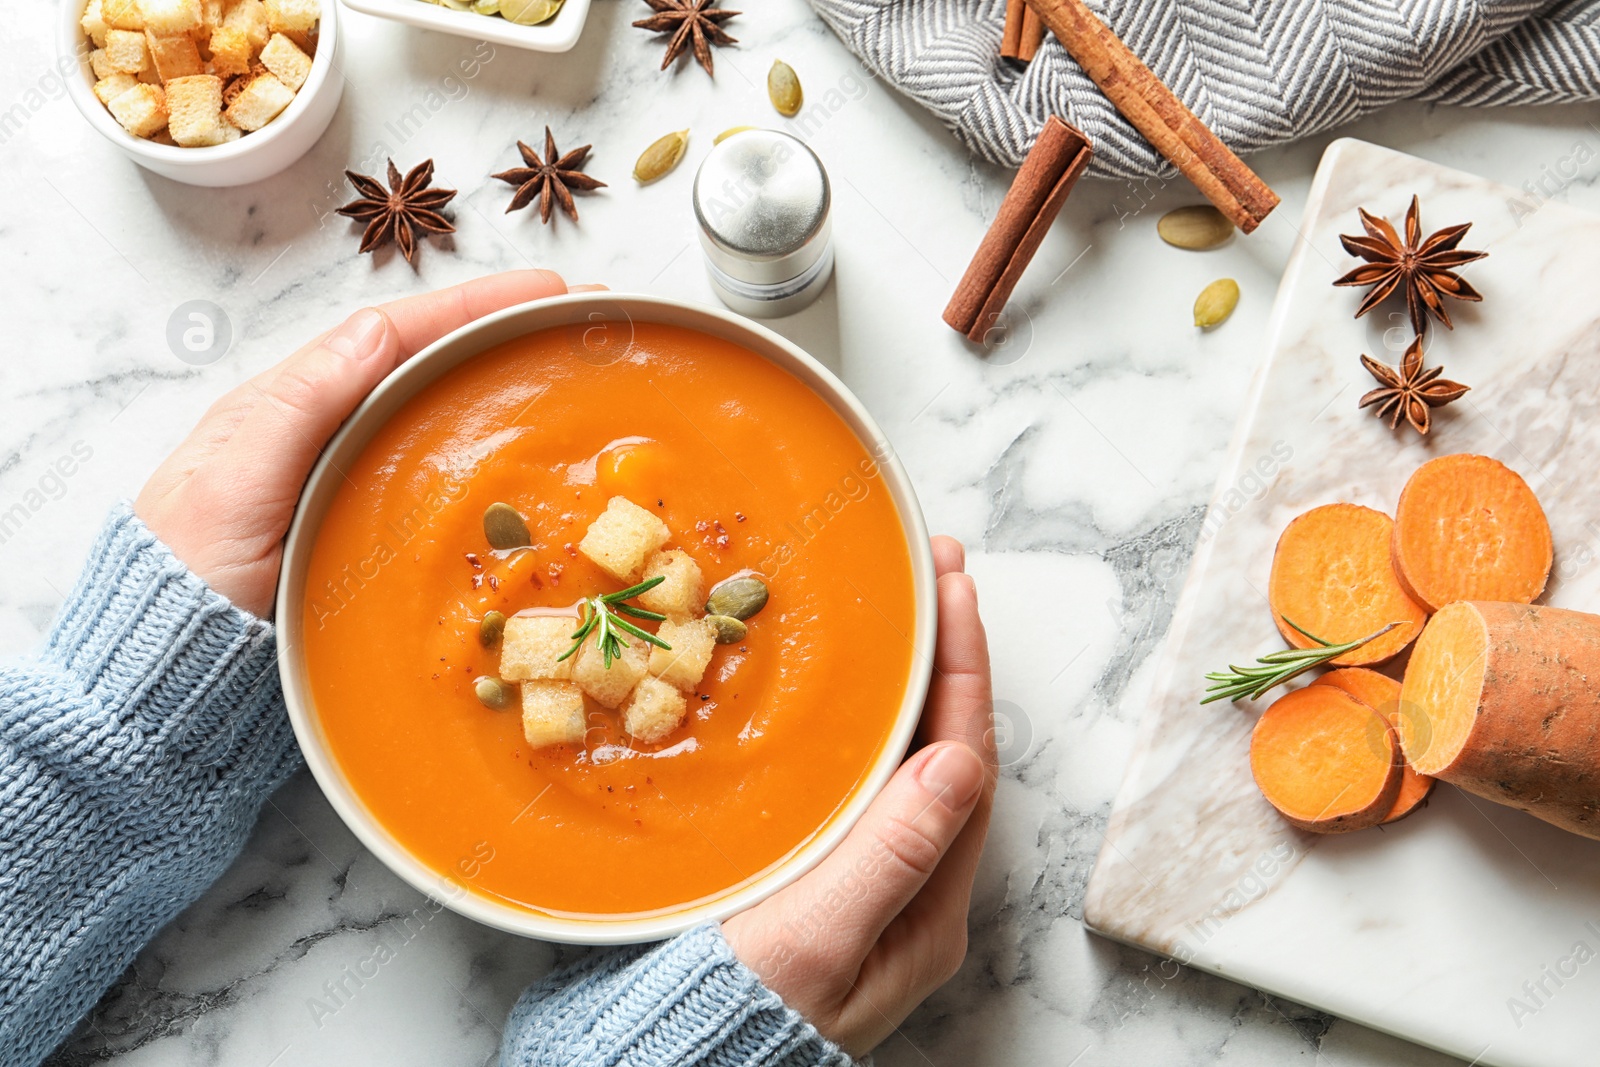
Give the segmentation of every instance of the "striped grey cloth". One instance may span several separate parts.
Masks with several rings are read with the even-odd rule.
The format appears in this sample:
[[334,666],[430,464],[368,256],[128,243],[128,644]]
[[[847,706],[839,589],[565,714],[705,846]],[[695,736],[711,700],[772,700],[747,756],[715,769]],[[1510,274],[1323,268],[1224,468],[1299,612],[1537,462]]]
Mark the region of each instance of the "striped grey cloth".
[[[1403,97],[1472,105],[1548,103],[1600,99],[1600,0],[1191,0],[1090,0],[1090,6],[1195,113],[1240,154],[1334,127]],[[1087,132],[1095,147],[1093,174],[1127,177],[1172,173],[1155,151],[1118,113],[1051,36],[1030,65],[1020,68],[998,58],[1005,0],[811,0],[824,19],[872,72],[937,114],[968,147],[998,164],[1018,165],[1049,114],[1057,113]]]

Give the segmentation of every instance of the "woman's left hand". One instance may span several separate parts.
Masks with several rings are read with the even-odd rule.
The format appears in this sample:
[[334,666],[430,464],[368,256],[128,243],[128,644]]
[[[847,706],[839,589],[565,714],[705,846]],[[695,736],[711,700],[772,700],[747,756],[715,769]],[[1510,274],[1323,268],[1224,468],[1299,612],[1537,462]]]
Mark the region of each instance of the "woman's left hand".
[[395,368],[438,338],[484,315],[512,305],[569,292],[561,276],[546,270],[521,270],[483,277],[463,284],[359,311],[282,362],[223,396],[148,481],[135,502],[135,512],[186,566],[237,606],[265,619],[272,611],[284,540],[303,486],[324,445],[365,396]]

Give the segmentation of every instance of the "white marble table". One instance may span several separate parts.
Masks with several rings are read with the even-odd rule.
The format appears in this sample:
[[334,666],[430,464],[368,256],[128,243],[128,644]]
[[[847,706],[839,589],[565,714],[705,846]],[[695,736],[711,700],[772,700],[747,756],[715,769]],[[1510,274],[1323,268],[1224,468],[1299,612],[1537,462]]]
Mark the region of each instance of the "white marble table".
[[[1197,199],[1183,183],[1081,185],[1016,294],[1027,320],[998,358],[981,359],[938,318],[1009,177],[970,159],[936,123],[866,75],[800,0],[764,0],[731,26],[744,45],[719,53],[715,86],[696,68],[659,76],[659,47],[627,25],[643,5],[598,3],[579,48],[562,57],[497,50],[470,81],[451,73],[475,44],[347,15],[347,94],[332,128],[310,155],[279,177],[238,191],[195,191],[140,172],[89,129],[52,80],[54,6],[11,5],[0,38],[0,105],[18,119],[0,127],[0,284],[5,312],[0,357],[0,514],[21,503],[27,515],[0,532],[0,648],[22,651],[44,630],[109,503],[131,493],[214,397],[358,306],[493,271],[538,263],[579,280],[708,301],[686,203],[693,162],[719,129],[771,121],[762,76],[774,57],[793,64],[816,102],[838,89],[808,137],[835,178],[838,279],[817,306],[776,326],[839,371],[880,419],[917,482],[931,525],[967,541],[994,650],[997,697],[1017,725],[971,920],[972,953],[960,976],[916,1014],[879,1054],[882,1064],[1446,1064],[1446,1058],[1098,939],[1081,926],[1081,897],[1192,543],[1261,345],[1266,317],[1324,138],[1256,158],[1285,203],[1254,237],[1202,256],[1167,249],[1152,231],[1162,210]],[[163,933],[54,1064],[475,1066],[493,1061],[500,1022],[518,990],[550,965],[552,951],[431,910],[353,841],[305,774],[275,796],[245,853],[219,884]],[[1561,196],[1600,209],[1597,108],[1469,112],[1401,106],[1341,130],[1519,186],[1584,160]],[[442,182],[460,188],[453,251],[429,244],[415,273],[395,257],[358,257],[352,228],[329,212],[346,196],[341,171],[388,145],[403,166],[434,156]],[[581,202],[582,226],[502,215],[507,188],[485,176],[512,163],[514,139],[536,140],[548,121],[563,146],[594,141],[593,170],[613,187]],[[220,362],[197,368],[174,357],[164,338],[171,311],[191,298],[225,309],[237,339]],[[695,131],[689,166],[644,191],[628,177],[633,158],[655,136],[688,125]],[[1188,325],[1194,293],[1219,275],[1237,277],[1245,294],[1233,320],[1206,337]],[[395,957],[368,979],[349,977],[382,941]],[[66,479],[50,472],[74,447],[91,455]]]

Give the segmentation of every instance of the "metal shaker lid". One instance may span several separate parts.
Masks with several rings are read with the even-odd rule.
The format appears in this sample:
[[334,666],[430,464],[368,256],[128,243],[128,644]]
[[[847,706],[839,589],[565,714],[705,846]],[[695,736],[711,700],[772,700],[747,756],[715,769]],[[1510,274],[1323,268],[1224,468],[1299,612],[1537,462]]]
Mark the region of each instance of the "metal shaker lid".
[[830,185],[821,161],[802,140],[773,130],[748,130],[733,135],[714,147],[702,163],[695,178],[693,196],[702,245],[711,264],[735,278],[757,284],[782,282],[802,274],[821,258],[829,240]]

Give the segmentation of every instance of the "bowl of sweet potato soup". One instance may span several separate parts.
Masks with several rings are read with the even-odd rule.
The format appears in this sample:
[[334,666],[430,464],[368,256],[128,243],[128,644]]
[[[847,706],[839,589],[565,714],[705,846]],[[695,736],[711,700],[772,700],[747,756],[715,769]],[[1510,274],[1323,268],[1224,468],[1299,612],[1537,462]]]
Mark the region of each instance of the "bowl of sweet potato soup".
[[277,606],[280,667],[293,726],[314,776],[357,837],[406,882],[469,917],[523,935],[588,944],[656,939],[742,910],[810,869],[840,840],[905,756],[929,681],[935,629],[934,568],[919,507],[906,475],[868,413],[831,372],[781,336],[732,314],[652,297],[587,292],[519,306],[483,318],[432,345],[388,378],[344,425],[310,478],[288,538]]

